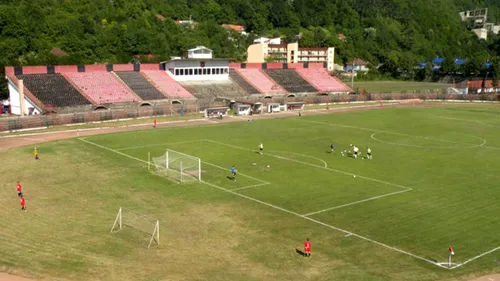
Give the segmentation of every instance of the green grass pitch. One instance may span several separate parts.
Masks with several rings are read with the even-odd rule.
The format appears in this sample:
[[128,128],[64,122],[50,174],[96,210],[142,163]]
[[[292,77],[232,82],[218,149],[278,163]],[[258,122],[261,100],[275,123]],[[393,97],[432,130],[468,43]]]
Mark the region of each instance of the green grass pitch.
[[[33,161],[32,147],[17,148],[1,154],[2,172],[0,195],[0,270],[40,279],[61,280],[440,280],[460,280],[494,271],[499,258],[500,236],[499,198],[500,108],[497,104],[432,107],[397,108],[190,127],[161,129],[96,136],[39,144],[41,160]],[[148,153],[156,157],[164,153],[166,148],[199,157],[202,161],[202,182],[181,184],[147,172]],[[110,230],[120,205],[160,220],[160,245],[148,249],[143,245],[147,237],[129,229],[110,234]],[[341,156],[340,152],[350,148],[350,144],[357,145],[364,155],[367,146],[373,150],[373,160]],[[21,212],[15,190],[15,181],[22,179],[28,212]],[[312,241],[312,257],[306,258],[296,254],[307,237]],[[448,245],[452,245],[456,254],[452,259],[452,269],[447,268]],[[228,180],[232,164],[238,169],[237,181]],[[260,142],[264,143],[264,156],[257,153]],[[329,145],[334,142],[336,151],[330,154]]]

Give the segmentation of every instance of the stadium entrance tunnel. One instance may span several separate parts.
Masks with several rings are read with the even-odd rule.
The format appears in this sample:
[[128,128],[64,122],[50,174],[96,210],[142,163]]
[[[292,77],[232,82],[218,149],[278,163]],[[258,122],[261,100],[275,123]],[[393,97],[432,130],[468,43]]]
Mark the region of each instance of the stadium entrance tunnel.
[[263,98],[266,99],[272,99],[272,96],[267,95]]
[[98,105],[96,106],[91,110],[96,111],[109,110],[109,108],[103,105]]
[[287,95],[287,98],[294,98],[297,96],[294,94],[291,94]]
[[144,102],[140,104],[139,107],[151,107],[152,105],[151,104],[147,102]]
[[183,104],[178,100],[173,100],[172,99],[171,104]]

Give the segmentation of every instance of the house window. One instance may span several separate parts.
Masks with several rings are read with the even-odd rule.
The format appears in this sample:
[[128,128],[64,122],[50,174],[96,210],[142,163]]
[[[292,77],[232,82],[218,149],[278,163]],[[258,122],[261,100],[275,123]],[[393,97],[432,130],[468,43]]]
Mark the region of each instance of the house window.
[[189,75],[193,75],[193,69],[189,69]]
[[175,74],[176,76],[180,75],[179,69],[175,69]]
[[207,73],[207,69],[203,69],[203,75],[206,75]]

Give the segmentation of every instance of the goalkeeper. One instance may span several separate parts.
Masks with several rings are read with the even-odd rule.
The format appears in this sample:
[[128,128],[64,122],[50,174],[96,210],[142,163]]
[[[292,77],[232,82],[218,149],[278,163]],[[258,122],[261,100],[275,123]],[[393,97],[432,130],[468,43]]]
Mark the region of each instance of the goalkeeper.
[[234,181],[236,181],[236,177],[237,171],[234,165],[233,165],[231,169],[232,179]]

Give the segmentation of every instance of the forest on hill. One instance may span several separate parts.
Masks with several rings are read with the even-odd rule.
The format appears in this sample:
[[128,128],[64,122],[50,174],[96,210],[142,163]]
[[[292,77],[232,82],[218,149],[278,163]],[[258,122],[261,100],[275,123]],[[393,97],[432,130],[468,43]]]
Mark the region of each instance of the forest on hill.
[[[479,40],[459,18],[458,13],[467,9],[488,8],[488,22],[500,23],[500,0],[273,0],[53,0],[0,0],[0,69],[2,77],[5,65],[85,64],[98,63],[127,63],[133,61],[135,55],[155,54],[154,60],[139,59],[143,62],[157,62],[181,55],[188,49],[200,45],[213,49],[215,57],[224,57],[243,62],[246,58],[246,49],[255,37],[265,36],[270,37],[279,36],[289,41],[296,40],[301,33],[299,44],[305,47],[336,46],[336,63],[342,64],[357,57],[368,61],[375,75],[403,79],[423,79],[433,74],[430,68],[414,69],[419,62],[428,62],[438,56],[446,59],[439,76],[458,71],[465,76],[480,75],[484,72],[484,62],[492,61],[491,75],[495,76],[499,68],[500,46],[500,36],[490,34],[487,40]],[[245,26],[248,36],[222,28],[220,24],[237,24]],[[200,23],[194,29],[176,25],[174,20],[190,20]],[[453,58],[467,58],[467,63],[459,68],[451,62]],[[50,52],[55,47],[65,52],[68,56],[56,56]],[[0,87],[0,97],[6,97],[5,82],[3,78]],[[345,40],[339,39],[339,34],[344,34]]]

